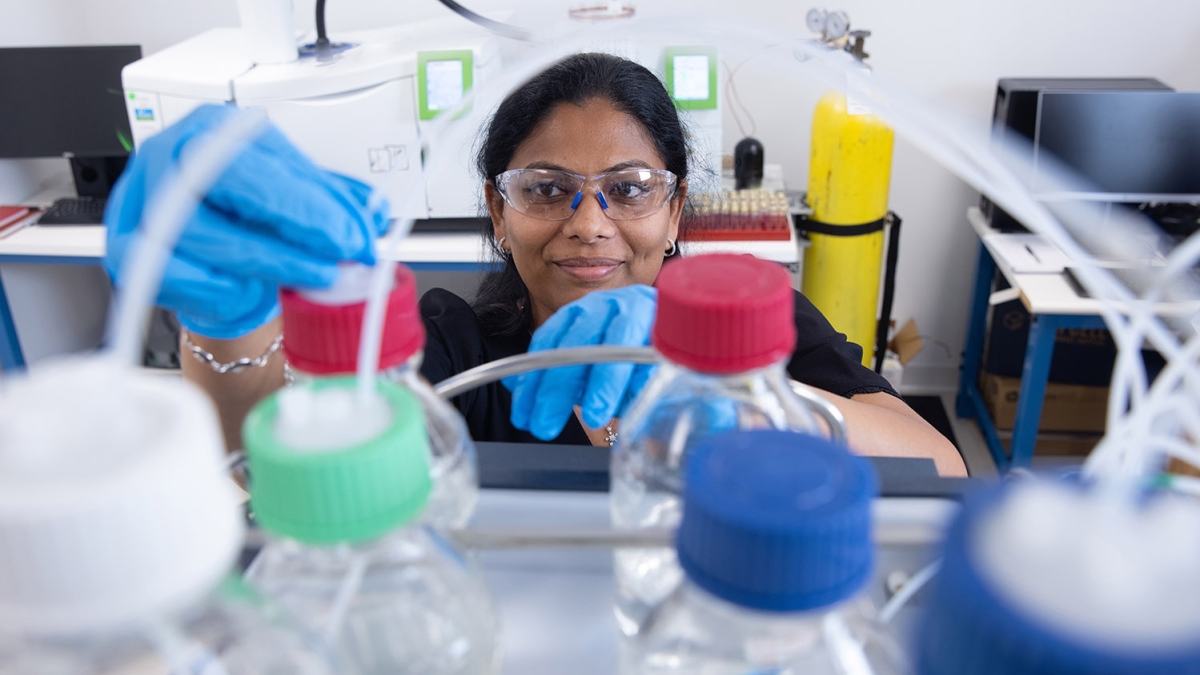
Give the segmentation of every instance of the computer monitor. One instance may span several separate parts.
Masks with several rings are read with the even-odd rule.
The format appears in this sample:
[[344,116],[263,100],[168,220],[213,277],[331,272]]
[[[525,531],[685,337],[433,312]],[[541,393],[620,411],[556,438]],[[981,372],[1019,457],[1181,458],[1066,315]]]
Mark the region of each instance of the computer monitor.
[[1042,91],[1034,143],[1035,169],[1033,188],[1036,194],[1052,189],[1040,179],[1044,153],[1050,154],[1082,179],[1082,185],[1073,187],[1071,192],[1083,192],[1082,197],[1114,202],[1195,201],[1200,195],[1200,93],[1147,91],[1070,92]]
[[0,158],[70,157],[78,195],[105,197],[118,177],[132,148],[131,134],[123,96],[121,73],[124,66],[141,58],[140,45],[109,46],[0,48],[0,127]]
[[[1017,152],[1033,161],[1033,142],[1036,136],[1042,92],[1051,91],[1058,92],[1081,91],[1089,92],[1108,91],[1174,91],[1171,87],[1155,78],[1003,78],[998,81],[995,97],[993,120],[993,138],[1012,138],[1018,142]],[[1003,231],[1024,231],[1024,227],[984,196],[981,200],[981,209],[993,228]],[[1023,177],[1030,178],[1021,169]]]

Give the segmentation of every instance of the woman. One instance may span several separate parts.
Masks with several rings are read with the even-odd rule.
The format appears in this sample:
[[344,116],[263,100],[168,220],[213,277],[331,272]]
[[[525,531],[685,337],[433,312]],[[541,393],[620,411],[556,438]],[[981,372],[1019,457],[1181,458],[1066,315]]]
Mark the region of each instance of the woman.
[[[511,94],[496,110],[478,159],[492,228],[486,235],[504,268],[484,281],[473,307],[447,291],[431,290],[420,303],[428,334],[422,372],[433,383],[477,365],[528,350],[588,344],[646,344],[654,314],[653,283],[666,257],[675,255],[687,191],[687,143],[673,104],[661,82],[639,64],[603,54],[581,54],[563,60]],[[176,311],[189,332],[185,349],[223,363],[270,353],[280,331],[272,294],[278,285],[327,286],[334,278],[333,262],[347,258],[372,263],[369,240],[386,222],[362,185],[317,169],[274,131],[267,132],[218,180],[188,229],[169,267],[160,303]],[[561,369],[514,378],[469,392],[456,401],[476,440],[600,443],[619,428],[619,409],[646,379],[647,369],[615,364]],[[800,337],[788,369],[792,377],[817,388],[846,415],[852,448],[864,454],[932,457],[943,475],[965,475],[965,468],[955,448],[902,402],[885,380],[862,366],[860,348],[846,342],[802,295],[796,293],[796,317]],[[228,111],[219,111],[207,120],[183,122],[146,144],[115,191],[109,213],[111,273],[158,177],[191,140]],[[184,357],[184,373],[214,395],[232,448],[245,411],[283,381],[282,358],[266,358],[264,366],[219,375],[199,360]]]

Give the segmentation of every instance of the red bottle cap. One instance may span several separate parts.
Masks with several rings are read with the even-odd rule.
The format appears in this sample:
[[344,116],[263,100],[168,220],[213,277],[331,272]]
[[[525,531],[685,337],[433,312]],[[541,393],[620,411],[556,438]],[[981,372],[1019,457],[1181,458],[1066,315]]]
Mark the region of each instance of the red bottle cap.
[[666,359],[698,372],[725,374],[743,372],[767,366],[790,355],[795,346],[794,299],[788,273],[779,264],[757,259],[748,255],[714,254],[682,258],[666,265],[657,278],[658,300],[652,343]]
[[[365,301],[342,304],[324,304],[316,302],[293,289],[285,289],[280,293],[284,328],[283,350],[288,361],[295,369],[318,375],[348,374],[356,371],[362,324],[366,305]],[[397,264],[394,284],[388,298],[380,354],[379,370],[386,370],[403,363],[423,347],[425,339],[424,326],[418,310],[415,276],[408,267]]]

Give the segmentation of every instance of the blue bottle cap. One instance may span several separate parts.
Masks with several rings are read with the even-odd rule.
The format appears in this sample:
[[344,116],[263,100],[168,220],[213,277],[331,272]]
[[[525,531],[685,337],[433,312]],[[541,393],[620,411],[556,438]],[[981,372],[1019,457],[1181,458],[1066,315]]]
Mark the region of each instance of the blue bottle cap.
[[[934,580],[928,606],[918,629],[914,660],[919,675],[1118,675],[1197,675],[1200,671],[1200,645],[1169,651],[1135,653],[1097,642],[1091,643],[1066,635],[1016,607],[987,580],[969,548],[984,518],[998,507],[1013,487],[1006,483],[970,496],[946,535],[941,571]],[[1186,593],[1196,589],[1179,589]]]
[[861,588],[873,570],[870,505],[879,488],[871,464],[827,440],[793,432],[764,430],[733,432],[714,436],[696,446],[687,467],[683,519],[676,539],[680,564],[692,582],[715,596],[744,607],[774,611],[801,611],[827,606],[851,596]]

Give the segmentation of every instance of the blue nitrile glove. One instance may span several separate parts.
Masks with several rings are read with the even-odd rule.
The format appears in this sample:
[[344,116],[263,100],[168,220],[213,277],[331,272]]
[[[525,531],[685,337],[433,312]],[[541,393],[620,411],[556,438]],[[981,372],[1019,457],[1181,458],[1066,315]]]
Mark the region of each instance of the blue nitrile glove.
[[[373,240],[388,227],[388,205],[365,184],[320,169],[288,141],[278,129],[270,125],[240,152],[211,188],[187,223],[164,274],[157,303],[178,313],[181,324],[190,331],[225,340],[249,333],[277,315],[279,287],[329,287],[337,277],[337,261],[348,260],[374,264]],[[192,145],[233,115],[252,114],[230,106],[206,105],[190,113],[186,118],[146,141],[133,157],[109,198],[104,220],[108,227],[105,267],[116,285],[122,285],[128,249],[150,200]]]
[[[504,379],[505,385],[513,391],[511,423],[519,429],[526,429],[542,440],[552,440],[561,433],[575,405],[581,405],[583,422],[591,428],[601,428],[621,412],[621,408],[639,392],[655,371],[656,366],[621,363],[609,363],[586,366],[572,366],[532,372]],[[596,345],[648,346],[656,311],[657,291],[643,284],[619,288],[593,292],[559,309],[534,334],[528,351]]]

